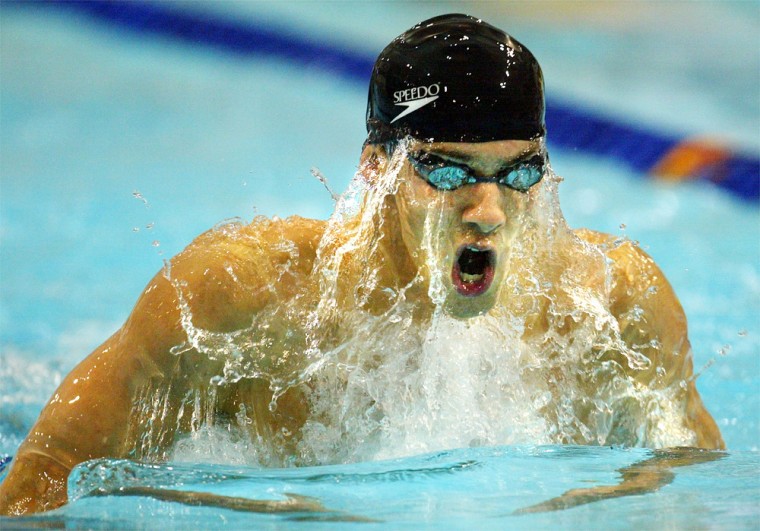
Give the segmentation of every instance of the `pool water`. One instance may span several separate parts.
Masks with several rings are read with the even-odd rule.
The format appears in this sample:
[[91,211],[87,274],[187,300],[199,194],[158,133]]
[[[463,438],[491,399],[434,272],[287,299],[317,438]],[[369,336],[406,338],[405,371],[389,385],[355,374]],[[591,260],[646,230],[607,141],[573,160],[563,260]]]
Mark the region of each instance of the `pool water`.
[[[0,243],[0,454],[12,455],[64,374],[121,325],[143,287],[157,270],[196,235],[226,218],[297,214],[326,219],[335,203],[310,170],[318,168],[334,191],[344,190],[355,170],[362,141],[366,85],[337,70],[271,55],[242,57],[93,20],[80,12],[5,4],[0,12]],[[665,272],[687,310],[701,396],[721,428],[730,452],[721,460],[675,469],[675,480],[656,493],[604,501],[556,512],[514,516],[513,511],[552,498],[571,488],[616,483],[619,469],[650,457],[647,449],[529,446],[461,449],[388,461],[283,470],[236,468],[215,464],[174,464],[149,468],[116,461],[78,469],[71,477],[70,492],[83,494],[133,466],[140,485],[204,491],[256,499],[282,499],[287,492],[316,498],[328,511],[260,516],[215,508],[193,507],[139,496],[118,498],[83,495],[64,508],[23,522],[79,528],[318,526],[325,516],[361,526],[364,519],[382,522],[389,528],[599,527],[751,527],[760,525],[760,254],[758,205],[704,182],[668,183],[647,178],[619,160],[553,144],[548,133],[553,169],[565,178],[559,193],[570,226],[585,226],[638,240]],[[578,3],[562,4],[559,10],[517,8],[509,15],[489,3],[468,5],[467,10],[505,27],[529,46],[543,64],[549,97],[667,136],[712,137],[751,157],[760,154],[760,125],[757,32],[760,27],[760,8],[746,3],[636,10],[634,3],[617,6],[626,23]],[[178,3],[177,9],[222,14],[281,33],[324,40],[359,57],[372,56],[402,29],[444,9],[429,3],[400,8],[360,3],[350,24],[336,14],[338,4]],[[720,55],[709,40],[721,39]]]
[[[67,528],[111,529],[116,528],[155,528],[158,521],[163,528],[179,529],[213,527],[269,529],[315,527],[384,525],[387,529],[485,529],[561,527],[575,529],[599,528],[601,517],[605,528],[662,528],[689,529],[709,527],[738,528],[756,521],[758,488],[756,474],[757,457],[752,452],[733,452],[723,459],[679,470],[675,481],[656,494],[608,500],[563,511],[521,514],[519,510],[543,501],[573,487],[615,483],[616,470],[648,457],[649,450],[596,447],[516,446],[462,449],[389,461],[280,470],[266,470],[213,465],[142,465],[121,461],[98,461],[74,470],[68,491],[76,500],[65,508],[24,520],[28,523],[47,526],[65,522]],[[307,509],[283,514],[261,514],[208,507],[196,507],[139,496],[88,496],[91,488],[112,491],[115,486],[151,486],[275,501],[298,498]]]

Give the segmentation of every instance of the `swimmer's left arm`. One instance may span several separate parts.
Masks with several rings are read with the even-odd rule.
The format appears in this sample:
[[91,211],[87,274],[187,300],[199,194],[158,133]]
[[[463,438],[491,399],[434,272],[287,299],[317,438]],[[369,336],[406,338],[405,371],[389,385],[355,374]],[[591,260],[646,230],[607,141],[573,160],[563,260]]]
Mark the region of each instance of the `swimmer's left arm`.
[[619,322],[622,338],[632,349],[645,355],[651,363],[650,367],[640,372],[636,379],[645,385],[663,388],[675,385],[685,386],[685,425],[696,434],[696,447],[722,450],[725,446],[717,425],[703,404],[695,385],[691,345],[688,339],[687,322],[683,309],[674,291],[653,259],[633,243],[627,242],[613,248],[608,253],[616,268],[616,282],[612,292],[612,310]]

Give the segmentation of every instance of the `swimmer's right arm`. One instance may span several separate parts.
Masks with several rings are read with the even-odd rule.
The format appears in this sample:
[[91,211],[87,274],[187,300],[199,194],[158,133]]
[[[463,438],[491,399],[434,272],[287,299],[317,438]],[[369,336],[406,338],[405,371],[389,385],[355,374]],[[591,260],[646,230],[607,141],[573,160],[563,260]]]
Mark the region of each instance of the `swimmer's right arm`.
[[0,514],[16,515],[53,509],[66,502],[66,483],[69,472],[77,464],[88,459],[118,454],[118,448],[127,423],[130,406],[130,378],[142,372],[138,359],[123,355],[127,350],[123,345],[120,330],[70,373],[56,391],[16,454],[7,477],[0,487]]
[[0,487],[0,514],[16,515],[53,509],[66,502],[66,480],[72,468],[83,461],[101,457],[122,457],[136,387],[152,377],[160,377],[169,361],[165,354],[168,345],[179,340],[176,306],[169,283],[159,274],[152,281],[139,300],[127,323],[74,369],[59,386],[15,455],[8,475]]
[[268,286],[263,285],[262,276],[252,265],[251,248],[207,232],[172,261],[170,270],[160,272],[145,289],[125,325],[72,371],[58,388],[16,454],[7,477],[0,486],[0,514],[16,515],[53,509],[65,503],[67,477],[72,468],[83,461],[104,457],[129,457],[128,431],[137,391],[151,380],[160,380],[175,371],[180,359],[169,351],[172,347],[187,342],[187,335],[182,327],[179,297],[176,287],[180,284],[195,325],[205,329],[226,331],[250,325],[252,315],[267,302]]

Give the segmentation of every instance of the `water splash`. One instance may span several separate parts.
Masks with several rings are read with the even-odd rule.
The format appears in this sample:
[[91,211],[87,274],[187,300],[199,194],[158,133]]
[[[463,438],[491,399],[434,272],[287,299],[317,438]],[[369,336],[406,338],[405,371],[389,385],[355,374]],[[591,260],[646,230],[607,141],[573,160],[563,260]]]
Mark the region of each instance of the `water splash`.
[[[247,464],[280,465],[345,462],[393,457],[456,447],[504,444],[549,444],[568,443],[666,446],[694,444],[694,435],[682,425],[685,385],[643,385],[638,377],[653,372],[663,382],[650,361],[664,354],[656,337],[636,346],[623,339],[623,330],[645,318],[637,306],[618,318],[609,311],[614,281],[609,251],[631,243],[625,238],[598,244],[569,230],[559,207],[557,189],[561,179],[550,170],[517,217],[519,227],[511,243],[508,274],[496,311],[466,320],[453,319],[445,310],[447,266],[441,263],[446,204],[442,196],[433,201],[425,217],[421,250],[428,267],[412,278],[402,279],[389,267],[387,242],[398,222],[387,211],[399,186],[398,176],[405,159],[406,144],[402,141],[383,172],[369,162],[360,167],[347,192],[338,198],[334,215],[324,224],[308,282],[299,270],[302,249],[283,228],[287,222],[257,218],[249,226],[237,220],[215,227],[211,236],[237,246],[260,250],[246,267],[269,280],[261,294],[272,299],[245,327],[225,333],[202,328],[193,312],[190,288],[168,261],[163,274],[176,291],[186,341],[173,347],[179,371],[167,382],[152,382],[142,389],[131,429],[135,458],[234,461],[240,455]],[[224,282],[243,284],[231,259]],[[231,389],[250,396],[229,409]],[[425,293],[433,312],[420,312],[419,293]],[[286,297],[275,285],[294,285]],[[305,418],[295,419],[294,410],[307,410]],[[191,366],[194,378],[182,378]]]

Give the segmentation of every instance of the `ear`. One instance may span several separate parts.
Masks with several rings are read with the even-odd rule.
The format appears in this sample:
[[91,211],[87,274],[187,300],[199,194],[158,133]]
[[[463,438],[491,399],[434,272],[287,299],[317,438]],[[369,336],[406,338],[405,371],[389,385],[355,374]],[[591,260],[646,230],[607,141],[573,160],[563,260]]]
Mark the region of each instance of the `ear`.
[[376,144],[365,144],[362,151],[360,159],[360,171],[369,182],[373,181],[376,175],[382,174],[386,169],[388,165],[388,156],[383,145]]

